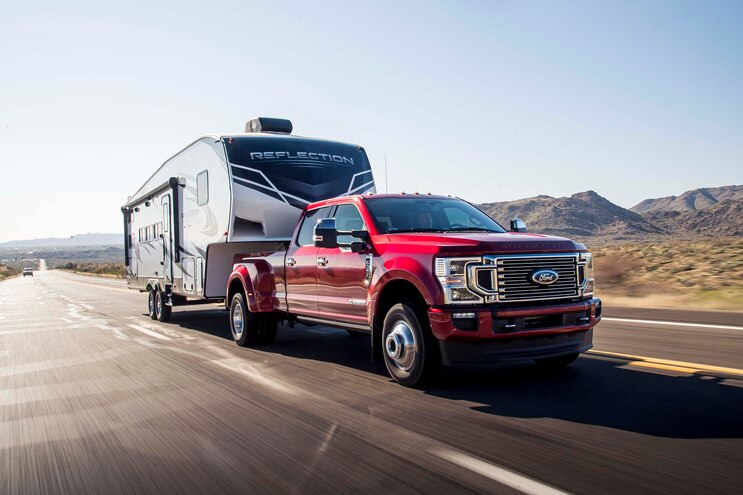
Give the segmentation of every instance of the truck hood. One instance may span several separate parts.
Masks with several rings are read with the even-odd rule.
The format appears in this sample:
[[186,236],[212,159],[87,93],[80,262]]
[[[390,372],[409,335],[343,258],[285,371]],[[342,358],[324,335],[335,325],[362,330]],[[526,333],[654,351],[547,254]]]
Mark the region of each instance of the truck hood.
[[498,233],[457,233],[412,233],[390,234],[385,236],[388,243],[398,249],[422,250],[455,255],[460,254],[502,254],[572,252],[586,250],[585,246],[566,238],[530,233],[518,233],[514,232]]

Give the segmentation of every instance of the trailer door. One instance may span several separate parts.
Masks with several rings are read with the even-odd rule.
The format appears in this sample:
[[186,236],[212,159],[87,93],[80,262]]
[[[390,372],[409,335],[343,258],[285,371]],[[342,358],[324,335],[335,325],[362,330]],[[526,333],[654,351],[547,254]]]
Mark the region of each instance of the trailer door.
[[163,258],[164,284],[173,284],[173,275],[172,271],[173,265],[173,245],[172,224],[171,220],[172,216],[170,204],[171,203],[170,194],[166,194],[162,199],[163,231]]

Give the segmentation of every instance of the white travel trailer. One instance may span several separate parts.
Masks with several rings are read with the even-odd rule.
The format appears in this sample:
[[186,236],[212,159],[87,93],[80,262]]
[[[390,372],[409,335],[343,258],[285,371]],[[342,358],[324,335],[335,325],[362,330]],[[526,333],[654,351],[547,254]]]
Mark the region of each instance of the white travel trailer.
[[121,209],[124,215],[125,259],[129,288],[149,293],[148,309],[151,317],[164,321],[168,320],[173,306],[192,302],[217,301],[225,298],[227,281],[236,255],[277,249],[289,240],[303,207],[312,202],[343,195],[374,192],[373,176],[365,150],[361,146],[326,140],[292,136],[292,122],[282,119],[258,118],[247,122],[245,134],[202,137],[166,161]]

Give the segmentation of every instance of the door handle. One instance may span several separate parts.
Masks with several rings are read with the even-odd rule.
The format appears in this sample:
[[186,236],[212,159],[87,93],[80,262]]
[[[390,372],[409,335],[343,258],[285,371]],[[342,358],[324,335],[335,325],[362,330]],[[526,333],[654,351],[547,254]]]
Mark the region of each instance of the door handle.
[[295,259],[290,257],[291,258],[287,258],[286,263],[286,265],[292,267],[296,265],[296,261]]
[[325,257],[318,257],[317,260],[317,265],[320,266],[326,266],[328,263],[328,259]]

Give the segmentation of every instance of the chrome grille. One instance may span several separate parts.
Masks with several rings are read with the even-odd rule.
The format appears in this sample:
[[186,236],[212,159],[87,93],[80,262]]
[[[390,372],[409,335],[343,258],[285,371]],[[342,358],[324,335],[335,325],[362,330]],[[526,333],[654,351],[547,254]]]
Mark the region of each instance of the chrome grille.
[[[495,278],[497,285],[482,282],[486,280],[481,271],[471,282],[475,291],[485,296],[487,300],[502,302],[531,301],[570,298],[579,296],[578,261],[576,253],[564,255],[537,255],[503,256],[490,255],[484,257],[484,266],[495,271]],[[537,271],[546,269],[557,272],[559,276],[556,282],[550,285],[540,285],[532,281],[531,276]]]

